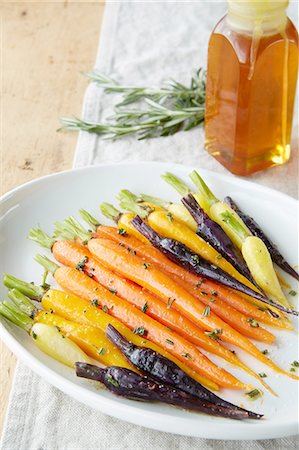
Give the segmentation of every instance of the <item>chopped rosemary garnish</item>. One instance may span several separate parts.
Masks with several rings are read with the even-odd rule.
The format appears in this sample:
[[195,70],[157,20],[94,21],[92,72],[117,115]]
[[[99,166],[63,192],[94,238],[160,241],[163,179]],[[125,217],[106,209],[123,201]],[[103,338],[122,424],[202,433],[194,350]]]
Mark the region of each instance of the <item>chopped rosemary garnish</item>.
[[199,264],[200,260],[199,256],[196,254],[195,254],[191,256],[191,259],[197,264]]
[[91,273],[87,273],[87,275],[91,278],[95,277],[93,276],[95,275]]
[[214,340],[218,340],[219,339],[221,334],[222,334],[222,329],[216,329],[213,331],[209,331],[204,333],[207,335],[212,339]]
[[289,295],[294,296],[298,295],[297,294],[297,292],[293,290],[290,290],[289,293]]
[[259,373],[258,375],[262,378],[266,378],[267,376],[267,374],[263,373]]
[[269,354],[269,350],[266,349],[261,352],[265,355]]
[[166,217],[167,215],[168,220],[172,223],[174,219],[173,220],[173,216],[171,212],[167,212]]
[[143,267],[146,269],[148,269],[150,266],[151,265],[147,263],[143,263]]
[[102,311],[107,314],[109,313],[108,307],[105,305],[102,307]]
[[210,315],[210,306],[206,306],[204,310],[202,315],[205,317]]
[[132,254],[136,255],[136,251],[134,250],[129,247],[127,247],[127,251]]
[[107,352],[106,348],[102,347],[101,347],[98,352],[99,355],[103,355]]
[[143,336],[146,334],[146,331],[143,326],[139,326],[133,329],[133,333],[138,335]]
[[97,299],[93,299],[91,302],[92,305],[95,306],[99,306],[98,300]]
[[117,233],[123,236],[126,236],[127,234],[126,230],[122,228],[119,228],[117,231]]
[[291,367],[290,370],[290,372],[296,372],[296,369],[293,367]]
[[220,254],[219,253],[216,257],[217,261],[218,260],[222,259],[222,255]]
[[170,309],[175,300],[175,298],[172,299],[170,296],[167,301],[167,309]]
[[190,355],[189,353],[182,353],[181,356],[185,357],[190,360],[194,360],[193,359]]
[[215,303],[216,301],[216,299],[212,298],[210,298],[210,302]]
[[116,387],[119,387],[119,385],[118,381],[113,378],[110,374],[107,374],[106,377],[107,381],[111,384]]
[[292,366],[296,368],[298,368],[299,366],[299,362],[298,361],[294,361],[291,363],[291,367]]
[[254,319],[253,318],[249,318],[248,320],[247,318],[247,322],[249,322],[250,326],[255,328],[259,327],[259,323]]
[[251,398],[249,399],[255,400],[260,397],[261,397],[262,394],[261,393],[258,389],[255,389],[251,391],[244,394],[247,395],[249,397]]
[[213,290],[212,292],[211,290],[211,295],[216,296],[218,295],[217,291]]
[[199,292],[203,295],[208,295],[207,292],[203,291]]
[[165,341],[169,344],[174,345],[174,342],[171,340],[166,338]]
[[196,283],[194,288],[195,290],[200,288],[198,287],[201,287],[201,284],[205,282],[205,279],[202,279]]
[[117,294],[117,290],[115,289],[109,289],[109,292],[115,295]]
[[75,268],[78,270],[83,271],[86,263],[88,262],[88,257],[86,256],[84,256],[80,262],[79,260],[79,262],[76,266]]
[[37,339],[37,335],[33,330],[32,332],[32,336],[35,341]]
[[142,307],[141,311],[144,313],[146,313],[147,309],[148,309],[148,305],[147,300]]

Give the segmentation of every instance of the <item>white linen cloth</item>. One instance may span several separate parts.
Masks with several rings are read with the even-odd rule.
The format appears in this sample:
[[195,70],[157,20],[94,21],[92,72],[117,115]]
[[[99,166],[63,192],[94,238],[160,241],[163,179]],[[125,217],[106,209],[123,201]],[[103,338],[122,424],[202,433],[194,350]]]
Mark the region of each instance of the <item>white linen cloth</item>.
[[[173,435],[144,428],[112,418],[81,404],[65,395],[33,373],[20,362],[17,366],[1,444],[1,450],[91,450],[95,449],[112,450],[193,450],[223,449],[228,450],[294,450],[298,448],[297,437],[273,440],[249,441],[228,441],[210,440]],[[206,67],[206,56],[208,39],[213,27],[225,12],[226,7],[223,2],[200,1],[194,2],[107,2],[96,64],[96,68],[122,82],[159,85],[163,79],[173,78],[188,84],[192,68]],[[223,173],[228,172],[203,150],[203,129],[199,128],[188,132],[182,132],[170,137],[143,141],[130,138],[112,142],[102,140],[88,133],[80,133],[74,163],[75,167],[108,162],[149,160],[170,161],[199,166]],[[293,145],[293,156],[288,164],[255,174],[248,178],[253,181],[270,186],[295,197],[298,193],[298,164],[294,154],[299,145]],[[90,84],[85,97],[83,112],[84,118],[94,121],[101,120],[112,111],[113,97],[105,95],[96,85]],[[290,5],[289,14],[298,26],[298,1]],[[298,140],[298,131],[293,134]]]

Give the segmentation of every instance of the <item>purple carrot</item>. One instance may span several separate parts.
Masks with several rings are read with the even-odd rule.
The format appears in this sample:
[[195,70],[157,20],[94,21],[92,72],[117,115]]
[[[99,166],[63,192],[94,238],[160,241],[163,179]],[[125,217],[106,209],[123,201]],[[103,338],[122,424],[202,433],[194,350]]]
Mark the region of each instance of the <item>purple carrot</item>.
[[173,362],[152,349],[135,345],[129,341],[122,335],[109,323],[106,334],[110,341],[118,347],[118,348],[128,360],[132,364],[141,372],[160,383],[166,383],[184,391],[189,394],[200,399],[202,401],[208,402],[221,407],[240,411],[241,415],[247,414],[247,416],[259,420],[262,416],[234,405],[220,398],[189,376]]
[[272,302],[271,300],[248,287],[234,278],[226,272],[218,267],[202,258],[202,257],[188,248],[183,244],[173,239],[165,238],[160,235],[156,232],[138,216],[135,216],[131,222],[138,231],[150,241],[152,245],[166,255],[169,259],[193,273],[202,277],[210,279],[257,299],[267,304],[275,307],[286,313],[293,314],[298,316],[299,313],[282,305]]
[[233,267],[246,278],[252,282],[258,289],[260,289],[253,278],[245,262],[240,254],[236,249],[232,241],[218,224],[211,219],[200,206],[192,194],[191,193],[181,199],[182,203],[190,213],[197,224],[197,229],[196,233],[206,241],[229,262],[230,262]]
[[254,235],[258,237],[263,241],[267,248],[270,254],[272,259],[279,267],[299,281],[299,275],[284,258],[278,250],[275,245],[266,235],[262,230],[255,220],[241,211],[233,200],[228,195],[224,200],[238,215],[243,221],[251,232]]
[[131,399],[145,401],[149,401],[153,402],[157,401],[165,403],[194,411],[201,412],[211,415],[215,415],[235,419],[244,419],[248,418],[248,414],[235,410],[230,410],[226,408],[203,401],[181,390],[166,384],[158,384],[153,380],[145,376],[141,376],[129,369],[116,366],[107,367],[103,369],[97,366],[81,362],[76,362],[76,372],[77,376],[98,381],[104,384],[110,391],[119,396]]

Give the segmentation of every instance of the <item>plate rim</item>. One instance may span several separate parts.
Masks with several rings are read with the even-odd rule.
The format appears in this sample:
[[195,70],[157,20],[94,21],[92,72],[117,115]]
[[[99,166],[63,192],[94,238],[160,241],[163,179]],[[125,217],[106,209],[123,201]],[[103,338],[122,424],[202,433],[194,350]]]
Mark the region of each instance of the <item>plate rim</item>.
[[[209,426],[206,426],[208,422],[204,422],[195,430],[184,429],[185,424],[189,423],[189,418],[177,418],[175,422],[182,422],[175,430],[172,422],[174,418],[155,411],[142,411],[133,405],[121,404],[117,398],[109,398],[101,397],[101,407],[91,405],[94,393],[83,387],[77,385],[52,369],[30,353],[1,323],[0,330],[0,337],[15,355],[43,379],[48,378],[47,374],[51,373],[51,384],[74,399],[106,414],[131,423],[160,431],[181,435],[213,439],[236,440],[252,440],[252,436],[244,438],[243,433],[248,433],[248,426],[255,434],[254,440],[285,437],[295,435],[298,431],[298,421],[282,423],[283,419],[275,419],[270,422],[260,422],[253,424],[238,422],[237,432],[232,436],[226,428],[234,423],[225,421],[220,423],[210,416],[211,423],[217,425],[217,436],[213,436]],[[101,168],[119,166],[131,166],[150,165],[171,170],[179,169],[190,170],[194,169],[188,165],[154,161],[107,163],[82,167],[49,174],[29,181],[12,189],[0,197],[0,207],[2,208],[4,202],[9,198],[28,188],[53,178],[64,177],[79,172],[84,172]],[[299,203],[296,199],[269,187],[237,177],[204,169],[200,169],[201,173],[221,178],[225,182],[234,182],[238,185],[242,185],[272,194],[278,195],[293,206],[297,207]]]

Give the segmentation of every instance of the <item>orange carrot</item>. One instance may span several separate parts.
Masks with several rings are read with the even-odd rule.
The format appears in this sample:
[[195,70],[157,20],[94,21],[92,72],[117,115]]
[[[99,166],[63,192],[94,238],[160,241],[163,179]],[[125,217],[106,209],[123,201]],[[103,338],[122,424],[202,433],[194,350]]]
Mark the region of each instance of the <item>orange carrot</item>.
[[[204,385],[209,389],[214,390],[219,390],[218,385],[194,371],[190,368],[156,345],[142,336],[135,334],[121,322],[110,315],[103,312],[96,304],[88,303],[84,300],[78,297],[59,290],[50,289],[42,298],[42,306],[47,311],[55,312],[46,316],[51,320],[52,316],[59,316],[70,321],[89,326],[95,327],[103,332],[106,339],[107,339],[105,334],[109,323],[115,328],[131,342],[136,345],[148,347],[164,356],[174,362],[185,372],[200,383]],[[98,348],[99,357],[106,356],[108,347],[105,344],[103,345],[104,351],[100,352],[99,339],[97,336],[97,345],[92,345],[93,352]],[[105,365],[109,365],[109,360],[102,361]],[[83,331],[90,327],[82,326]],[[116,364],[115,360],[111,365]],[[116,356],[118,352],[114,352]]]
[[146,335],[147,338],[157,344],[194,370],[210,379],[221,386],[236,389],[243,389],[249,386],[237,380],[234,376],[217,366],[206,357],[191,343],[148,316],[132,305],[107,290],[98,283],[79,271],[75,269],[67,267],[60,267],[55,272],[54,278],[63,289],[88,301],[96,301],[103,310],[115,317],[125,324],[136,333]]
[[293,376],[284,371],[257,349],[254,344],[218,317],[211,311],[209,315],[205,315],[205,307],[202,303],[165,274],[157,269],[156,267],[145,262],[138,256],[128,252],[123,252],[121,247],[115,242],[111,240],[99,239],[91,239],[88,244],[89,250],[102,262],[122,275],[135,282],[157,295],[167,303],[169,299],[173,300],[174,307],[180,311],[190,319],[196,322],[209,331],[209,336],[213,339],[219,339],[220,337],[230,343],[236,345],[276,371],[292,377]]
[[[195,288],[202,282],[202,278],[195,275],[171,261],[157,249],[150,245],[140,241],[135,237],[131,235],[120,235],[115,227],[99,226],[96,233],[97,237],[111,239],[136,251],[137,255],[156,265],[161,270],[171,276],[176,276],[190,285]],[[283,320],[275,318],[268,313],[259,309],[254,305],[248,302],[233,291],[215,282],[204,279],[204,289],[209,295],[213,295],[213,292],[217,292],[217,297],[232,307],[250,318],[254,318],[260,322],[276,327],[293,330],[292,326]]]
[[173,280],[180,285],[193,296],[197,298],[209,308],[218,316],[222,318],[225,322],[245,336],[265,343],[272,344],[275,340],[275,336],[270,332],[259,326],[258,322],[252,318],[246,316],[223,301],[217,295],[217,293],[213,295],[206,292],[204,283],[198,286],[191,286],[186,282],[174,275],[172,275]]
[[[51,247],[56,260],[61,263],[70,267],[76,267],[85,257],[85,263],[81,265],[81,270],[89,276],[91,276],[111,292],[132,303],[149,316],[169,327],[183,337],[194,344],[204,349],[221,357],[240,368],[261,381],[257,375],[243,363],[229,350],[216,341],[209,338],[196,324],[185,317],[172,307],[171,302],[166,306],[164,302],[136,284],[125,279],[112,272],[100,264],[91,254],[86,248],[69,241],[58,241]],[[133,251],[126,247],[126,251]]]

